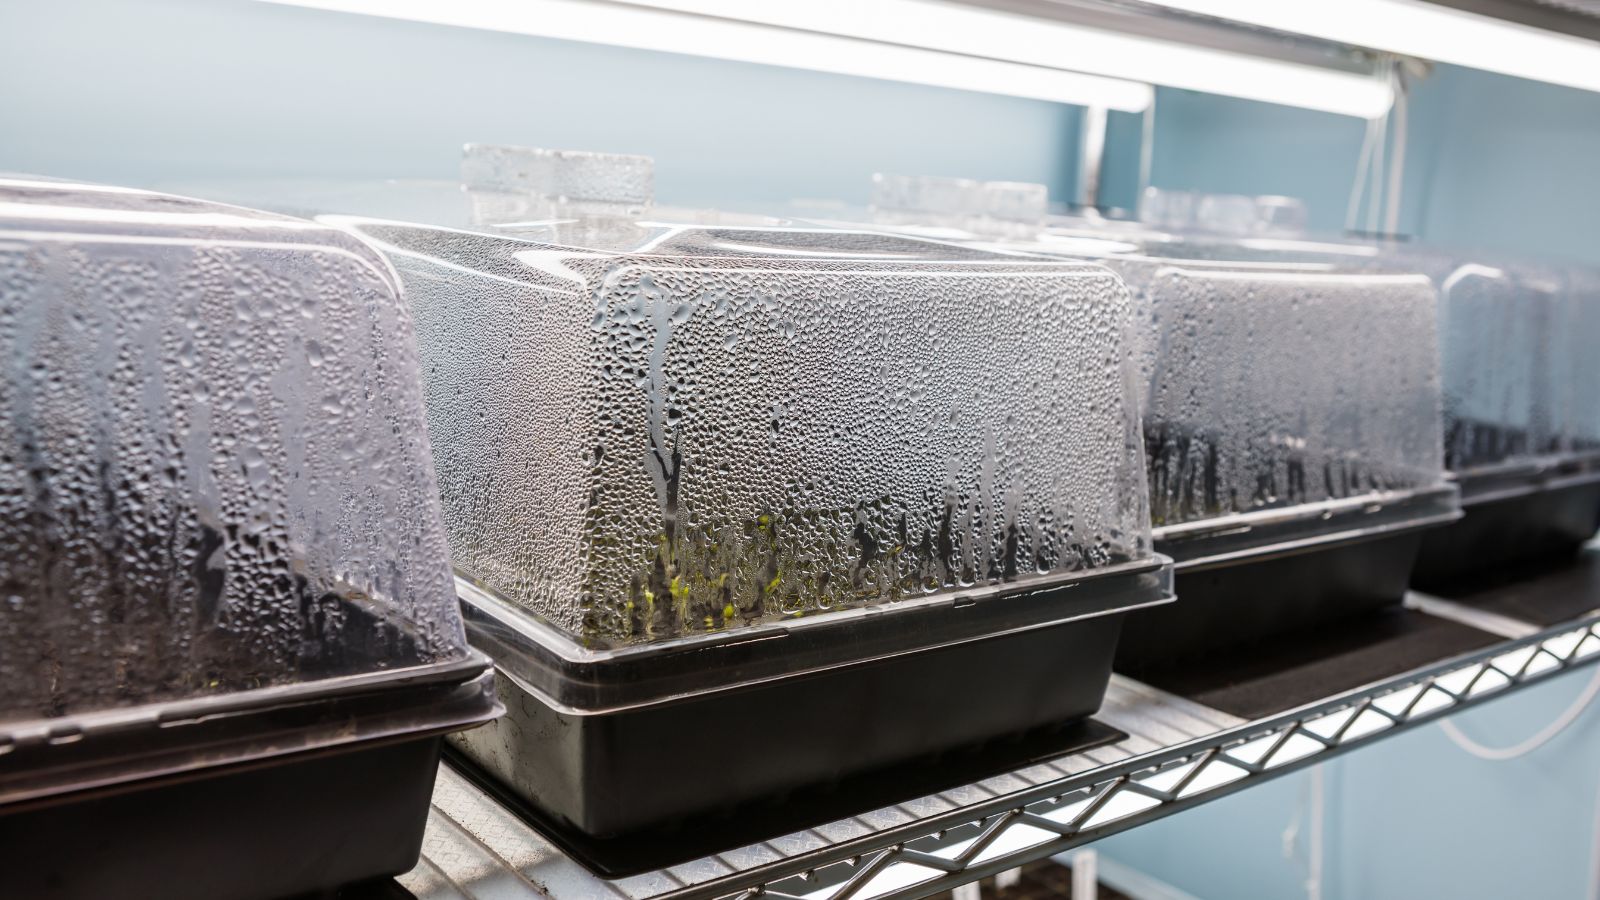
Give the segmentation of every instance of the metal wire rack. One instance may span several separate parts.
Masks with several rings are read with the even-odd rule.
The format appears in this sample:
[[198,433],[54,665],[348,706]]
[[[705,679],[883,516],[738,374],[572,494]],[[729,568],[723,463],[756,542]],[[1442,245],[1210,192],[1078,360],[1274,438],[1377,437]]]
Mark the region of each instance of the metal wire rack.
[[1098,719],[1128,735],[1118,743],[1069,754],[988,779],[644,874],[612,880],[595,875],[447,766],[441,769],[421,862],[399,882],[419,898],[611,898],[615,900],[766,898],[773,900],[879,900],[924,897],[1001,872],[1244,788],[1600,659],[1600,612],[1546,629],[1490,616],[1434,598],[1420,598],[1410,605],[1425,614],[1453,618],[1508,637],[1498,643],[1265,718],[1245,720],[1116,675]]

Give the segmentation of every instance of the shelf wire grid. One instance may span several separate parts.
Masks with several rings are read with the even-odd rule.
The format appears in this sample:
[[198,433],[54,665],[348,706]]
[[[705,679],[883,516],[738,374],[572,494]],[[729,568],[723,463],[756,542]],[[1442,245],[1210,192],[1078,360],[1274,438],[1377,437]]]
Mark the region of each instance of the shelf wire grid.
[[1117,744],[1071,754],[988,779],[645,874],[611,880],[594,875],[447,767],[441,769],[421,863],[400,882],[423,900],[535,897],[623,900],[905,900],[939,893],[1210,800],[1600,659],[1600,615],[1594,615],[1346,692],[1273,716],[1247,721],[1117,676],[1098,719],[1129,734]]

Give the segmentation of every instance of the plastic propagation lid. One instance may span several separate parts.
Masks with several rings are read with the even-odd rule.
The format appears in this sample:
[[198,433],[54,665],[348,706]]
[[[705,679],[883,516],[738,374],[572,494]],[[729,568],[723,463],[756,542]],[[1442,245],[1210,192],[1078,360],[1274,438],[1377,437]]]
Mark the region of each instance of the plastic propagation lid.
[[1600,344],[1600,269],[1585,265],[1564,265],[1557,270],[1559,291],[1553,296],[1541,291],[1550,301],[1550,313],[1545,323],[1548,337],[1547,366],[1542,379],[1548,398],[1543,417],[1547,424],[1545,434],[1535,436],[1536,453],[1581,457],[1593,464],[1600,461],[1600,394],[1592,388],[1600,382],[1600,355],[1594,351]]
[[1234,240],[1196,239],[1162,242],[1154,252],[1173,257],[1303,263],[1377,272],[1415,272],[1425,274],[1438,286],[1445,464],[1469,501],[1484,501],[1600,478],[1600,399],[1585,388],[1600,374],[1600,363],[1590,349],[1600,337],[1600,273],[1582,266],[1545,264],[1427,246],[1310,239],[1243,238]]
[[249,695],[282,705],[309,690],[371,688],[371,679],[445,668],[470,681],[471,663],[455,598],[426,434],[418,367],[393,273],[382,258],[346,234],[313,223],[143,191],[12,178],[0,182],[0,359],[6,367],[0,405],[0,672],[0,752],[17,749],[32,732],[47,733],[151,707],[201,718]]
[[[1201,193],[1149,187],[1141,194],[1138,220],[1108,218],[1091,208],[1064,215],[1049,213],[1048,187],[1041,184],[920,176],[874,174],[869,219],[876,225],[958,239],[1044,241],[1061,247],[1077,240],[1088,254],[1139,251],[1154,253],[1156,248],[1169,243],[1195,241],[1220,250],[1229,246],[1257,244],[1262,248],[1260,259],[1269,259],[1269,246],[1316,247],[1305,237],[1307,212],[1304,202],[1292,197]],[[1335,245],[1337,253],[1359,253],[1360,244],[1341,242]]]
[[1269,268],[1130,257],[1106,261],[1127,278],[1148,329],[1140,367],[1146,384],[1145,433],[1156,540],[1182,562],[1221,559],[1444,521],[1458,516],[1455,492],[1444,480],[1434,291],[1427,278],[1293,267]]
[[1102,238],[1083,226],[1061,241],[1044,234],[1029,242],[969,233],[970,243],[1032,253],[1092,258],[1120,273],[1132,291],[1141,340],[1137,347],[1151,511],[1158,549],[1186,565],[1214,563],[1451,520],[1459,515],[1457,497],[1443,470],[1435,291],[1421,274],[1391,274],[1329,263],[1226,261],[1225,250],[1210,258],[1161,255],[1183,241],[1140,226],[1106,230]]
[[1435,265],[1441,285],[1441,349],[1445,379],[1446,459],[1470,500],[1485,500],[1525,493],[1534,488],[1600,478],[1600,401],[1588,388],[1600,374],[1600,364],[1592,349],[1600,334],[1600,280],[1591,270],[1516,262],[1462,262],[1460,256],[1413,255]]
[[1164,189],[1151,186],[1142,191],[1139,201],[1139,221],[1150,227],[1184,232],[1239,236],[1258,235],[1298,236],[1305,234],[1307,223],[1307,208],[1299,198],[1274,195],[1249,195],[1210,193]]
[[[1587,350],[1599,338],[1600,272],[1584,266],[1545,264],[1429,246],[1306,235],[1303,205],[1289,198],[1204,194],[1149,188],[1141,198],[1141,222],[1107,221],[1088,214],[1074,217],[1053,216],[1037,238],[1039,246],[1017,245],[1038,253],[1056,252],[1091,258],[1121,256],[1200,261],[1209,266],[1316,267],[1346,277],[1367,273],[1424,274],[1437,286],[1445,465],[1468,501],[1484,501],[1600,478],[1600,399],[1585,388],[1596,375],[1596,356]],[[932,204],[949,203],[948,197],[927,192],[918,196]],[[979,231],[990,239],[1006,236],[1002,230]]]
[[[866,232],[760,224],[651,209],[623,217],[549,194],[548,151],[531,151],[529,183],[477,169],[470,146],[468,168],[498,196],[494,205],[467,197],[477,223],[464,228],[347,217],[333,218],[385,249],[407,285],[426,371],[431,434],[456,567],[470,581],[592,649],[654,643],[846,609],[905,603],[1000,585],[1039,586],[1132,564],[1153,564],[1127,339],[1127,290],[1108,270]],[[488,220],[491,207],[544,217]]]
[[1048,192],[1045,185],[1024,182],[980,181],[965,179],[880,173],[873,175],[871,209],[874,222],[908,227],[939,226],[990,234],[1011,234],[1024,237],[1034,234],[1043,226],[1047,216]]

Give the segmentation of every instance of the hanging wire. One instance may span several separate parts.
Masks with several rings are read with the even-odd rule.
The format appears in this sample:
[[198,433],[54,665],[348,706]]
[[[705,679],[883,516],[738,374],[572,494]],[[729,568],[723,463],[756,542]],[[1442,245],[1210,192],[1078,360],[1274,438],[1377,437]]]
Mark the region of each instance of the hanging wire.
[[1325,768],[1321,763],[1312,767],[1310,771],[1310,829],[1306,886],[1308,900],[1323,900],[1324,874],[1326,801]]
[[1367,209],[1367,218],[1365,231],[1370,235],[1378,231],[1380,221],[1380,216],[1384,195],[1383,191],[1385,162],[1388,149],[1388,122],[1393,113],[1392,105],[1390,111],[1375,121],[1376,137],[1373,155],[1372,172],[1372,188]]
[[1395,121],[1395,133],[1393,141],[1393,161],[1391,165],[1387,195],[1387,211],[1383,234],[1391,237],[1398,234],[1408,128],[1408,90],[1402,66],[1397,63],[1391,71],[1391,83],[1395,98],[1392,111]]
[[[1446,719],[1439,723],[1442,731],[1457,747],[1478,758],[1491,761],[1506,761],[1524,756],[1545,745],[1572,725],[1600,694],[1600,670],[1598,668],[1580,695],[1559,715],[1547,725],[1525,740],[1509,747],[1486,747],[1464,734],[1452,720]],[[1600,900],[1600,793],[1596,794],[1594,806],[1594,818],[1589,878],[1586,890],[1587,900]]]
[[[1299,800],[1289,822],[1281,834],[1283,856],[1301,870],[1304,876],[1303,884],[1307,900],[1322,900],[1324,893],[1326,802],[1325,765],[1317,764],[1310,768],[1306,788]],[[1306,826],[1305,857],[1302,862],[1299,848],[1302,825]]]
[[1345,232],[1354,232],[1357,227],[1362,197],[1366,190],[1376,132],[1376,119],[1368,119],[1362,146],[1359,154],[1357,170],[1348,203],[1345,224]]
[[1452,720],[1447,719],[1440,721],[1440,727],[1453,743],[1466,752],[1481,759],[1492,761],[1504,761],[1518,758],[1539,749],[1571,726],[1600,694],[1600,668],[1597,668],[1584,690],[1574,702],[1551,722],[1527,739],[1508,747],[1488,747],[1467,736]]
[[1595,814],[1592,835],[1594,846],[1591,852],[1591,868],[1589,882],[1587,886],[1587,900],[1600,900],[1600,790],[1597,790],[1594,804]]
[[[1348,233],[1358,230],[1363,208],[1366,213],[1365,233],[1397,233],[1406,144],[1408,105],[1406,93],[1407,87],[1402,75],[1402,63],[1397,57],[1386,57],[1387,79],[1394,94],[1394,102],[1385,114],[1368,120],[1358,160],[1358,166],[1347,205],[1345,228]],[[1395,120],[1393,147],[1389,146],[1389,121]],[[1388,167],[1388,177],[1385,183],[1386,162],[1392,155],[1394,160]]]

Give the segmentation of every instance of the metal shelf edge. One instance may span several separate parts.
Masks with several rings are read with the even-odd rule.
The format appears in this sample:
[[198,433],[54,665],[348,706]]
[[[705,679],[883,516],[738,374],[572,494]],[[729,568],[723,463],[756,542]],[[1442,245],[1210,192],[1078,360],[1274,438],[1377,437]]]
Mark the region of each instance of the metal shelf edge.
[[[647,874],[609,881],[589,872],[446,768],[434,800],[438,811],[460,827],[450,840],[469,837],[509,871],[479,875],[537,886],[531,896],[673,900],[716,900],[753,897],[817,900],[904,900],[928,896],[1221,797],[1600,659],[1600,613],[1422,667],[1273,716],[1245,721],[1119,677],[1099,718],[1130,733],[1130,740],[968,786]],[[431,840],[417,871],[400,879],[426,900],[441,871],[469,894],[474,872],[451,873],[453,852]]]

